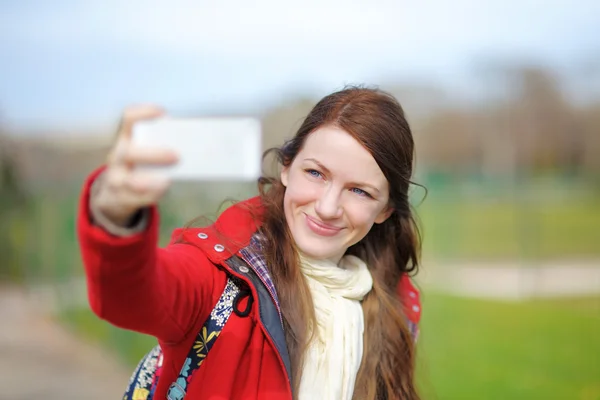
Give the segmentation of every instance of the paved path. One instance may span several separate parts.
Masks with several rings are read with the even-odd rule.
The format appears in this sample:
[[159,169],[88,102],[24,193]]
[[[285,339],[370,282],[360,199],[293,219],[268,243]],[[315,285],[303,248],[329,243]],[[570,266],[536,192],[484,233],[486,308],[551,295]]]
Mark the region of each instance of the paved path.
[[595,296],[600,296],[600,260],[576,260],[578,261],[548,262],[541,265],[529,265],[523,262],[519,263],[467,263],[435,265],[435,264],[425,265],[419,273],[417,280],[424,288],[431,288],[436,290],[461,296],[509,300],[520,300],[532,298]]
[[95,346],[84,343],[59,325],[41,313],[37,313],[25,293],[16,289],[0,286],[0,400],[114,400],[119,399],[127,382],[129,370],[118,363],[113,356]]

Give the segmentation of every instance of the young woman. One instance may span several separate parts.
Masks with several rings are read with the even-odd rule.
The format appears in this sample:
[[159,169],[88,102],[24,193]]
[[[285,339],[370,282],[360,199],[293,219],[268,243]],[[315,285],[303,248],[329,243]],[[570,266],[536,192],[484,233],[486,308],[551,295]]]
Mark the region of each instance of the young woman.
[[[149,105],[126,110],[115,147],[104,166],[92,174],[84,187],[78,221],[78,231],[92,310],[100,317],[117,326],[155,336],[160,344],[162,369],[153,390],[153,399],[270,399],[277,400],[418,399],[414,380],[416,335],[420,312],[419,296],[407,275],[417,268],[420,242],[408,199],[415,143],[401,107],[393,97],[379,90],[351,87],[327,96],[314,107],[295,136],[276,152],[281,168],[279,177],[259,179],[260,196],[230,206],[211,227],[177,229],[169,246],[157,248],[159,214],[156,204],[170,184],[162,178],[133,168],[137,163],[161,165],[176,163],[176,155],[165,149],[138,148],[129,143],[133,123],[162,115],[160,110]],[[197,352],[188,358],[190,347]]]

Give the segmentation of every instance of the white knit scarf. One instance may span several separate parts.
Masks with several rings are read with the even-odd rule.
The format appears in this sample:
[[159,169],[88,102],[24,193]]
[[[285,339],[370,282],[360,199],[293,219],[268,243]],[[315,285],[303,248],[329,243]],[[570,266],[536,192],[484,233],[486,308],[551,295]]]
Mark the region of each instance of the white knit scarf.
[[372,278],[366,264],[360,259],[354,256],[346,255],[337,265],[332,261],[311,259],[300,255],[300,265],[309,286],[315,308],[317,327],[314,337],[307,350],[298,394],[300,400],[350,400],[353,394],[356,377],[362,360],[363,348],[364,316],[360,302],[371,289],[373,284]]

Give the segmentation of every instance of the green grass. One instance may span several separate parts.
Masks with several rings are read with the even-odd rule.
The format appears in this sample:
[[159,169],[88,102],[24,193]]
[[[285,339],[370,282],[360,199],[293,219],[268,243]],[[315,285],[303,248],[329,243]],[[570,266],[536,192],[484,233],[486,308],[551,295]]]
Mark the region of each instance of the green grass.
[[423,255],[439,258],[466,259],[523,259],[540,260],[553,258],[600,257],[600,197],[592,199],[574,199],[567,201],[540,201],[533,203],[513,202],[506,199],[496,202],[450,200],[446,202],[435,199],[428,200],[416,210],[423,226]]
[[519,303],[504,303],[425,294],[423,301],[424,317],[419,345],[419,378],[425,399],[484,399],[488,400],[545,399],[583,400],[600,399],[600,298],[568,300],[534,301]]
[[[539,399],[600,400],[600,298],[536,301],[509,303],[468,299],[425,293],[423,298],[424,314],[419,342],[419,356],[418,377],[424,400],[475,399],[496,400],[534,400]],[[156,342],[153,338],[117,329],[98,319],[88,310],[64,313],[62,319],[90,340],[114,350],[133,368],[137,362]]]
[[131,366],[133,371],[133,367],[137,364],[141,357],[157,344],[157,340],[153,337],[117,328],[97,318],[90,310],[85,309],[64,311],[59,317],[60,321],[64,323],[75,332],[91,342],[108,348],[116,352],[123,362]]

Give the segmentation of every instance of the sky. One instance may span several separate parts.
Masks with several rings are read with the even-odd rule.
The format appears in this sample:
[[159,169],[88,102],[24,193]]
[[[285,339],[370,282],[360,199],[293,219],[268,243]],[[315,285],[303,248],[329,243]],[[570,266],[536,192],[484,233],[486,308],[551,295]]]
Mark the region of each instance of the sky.
[[35,128],[84,130],[113,124],[124,105],[135,103],[157,103],[173,113],[206,113],[227,111],[256,112],[281,103],[295,93],[318,98],[349,83],[381,85],[397,82],[438,85],[456,90],[469,90],[477,76],[477,66],[491,61],[508,62],[533,62],[577,75],[582,62],[600,59],[600,3],[595,0],[485,0],[361,0],[260,0],[254,1],[156,0],[58,0],[54,1],[0,0],[0,123],[15,129]]

